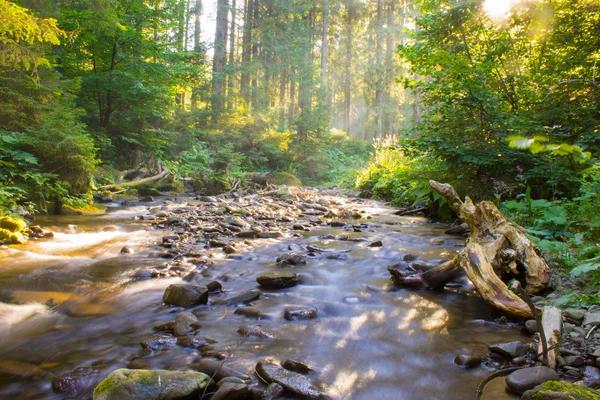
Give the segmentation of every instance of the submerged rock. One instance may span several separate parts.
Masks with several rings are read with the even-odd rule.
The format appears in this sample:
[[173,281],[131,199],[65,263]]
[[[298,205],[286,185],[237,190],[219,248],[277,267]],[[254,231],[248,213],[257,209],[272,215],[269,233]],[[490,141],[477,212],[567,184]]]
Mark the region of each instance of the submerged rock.
[[243,383],[227,382],[220,386],[213,396],[211,400],[246,400],[249,393],[249,389],[247,385]]
[[221,380],[227,377],[234,377],[242,379],[244,381],[249,381],[251,380],[250,376],[231,367],[224,361],[219,361],[209,358],[203,358],[198,363],[198,370],[212,377],[215,382],[219,382]]
[[277,257],[276,261],[278,265],[305,265],[306,263],[306,258],[304,255],[292,252],[291,253],[287,253],[279,256]]
[[250,318],[265,319],[271,319],[272,317],[259,309],[254,307],[238,307],[234,312],[234,314],[243,315]]
[[280,385],[286,390],[300,397],[308,399],[317,399],[322,395],[319,391],[307,378],[300,374],[287,370],[280,366],[268,361],[261,361],[256,366],[256,372],[261,378],[267,382],[272,383],[274,382]]
[[275,400],[279,399],[283,395],[284,389],[282,386],[277,383],[273,382],[268,385],[262,395],[261,400]]
[[246,303],[251,302],[258,299],[262,294],[262,292],[258,290],[249,290],[233,296],[225,300],[224,303],[228,305],[233,305],[241,303]]
[[175,336],[183,336],[193,332],[202,327],[197,317],[189,311],[185,311],[180,313],[176,316],[174,328],[174,332]]
[[153,352],[161,350],[165,348],[171,348],[176,346],[177,342],[177,338],[173,336],[167,335],[155,335],[141,341],[140,344],[146,352]]
[[454,363],[459,366],[467,368],[473,368],[479,366],[483,361],[483,357],[471,354],[458,354],[454,359]]
[[521,356],[525,354],[529,348],[529,346],[521,342],[517,341],[512,342],[496,344],[488,346],[488,349],[493,352],[509,358],[513,358]]
[[163,297],[163,301],[168,304],[177,305],[183,307],[190,307],[201,304],[206,304],[208,301],[208,289],[206,286],[187,284],[172,284],[166,289]]
[[550,368],[543,366],[536,366],[538,367],[525,368],[515,371],[506,377],[506,383],[508,388],[518,393],[522,393],[539,385],[547,381],[554,380],[560,380],[556,372]]
[[91,387],[94,382],[94,377],[98,375],[100,371],[93,367],[79,367],[74,370],[52,378],[52,387],[55,392],[70,396],[74,396]]
[[246,336],[251,336],[268,339],[272,339],[276,336],[273,333],[264,328],[260,325],[245,325],[240,327],[237,331],[240,334]]
[[290,371],[296,372],[300,373],[305,374],[313,370],[310,366],[304,363],[298,361],[287,359],[282,363],[282,367]]
[[204,389],[211,383],[211,378],[204,373],[192,371],[143,370],[117,369],[109,374],[107,378],[96,387],[93,394],[93,400],[136,400],[199,399]]
[[317,312],[316,308],[311,307],[298,306],[288,307],[284,313],[284,318],[291,321],[302,320],[306,320],[313,319],[317,317]]
[[45,377],[48,373],[42,369],[32,364],[24,362],[12,360],[0,360],[0,375],[10,376],[19,378],[23,377],[32,378],[41,377]]
[[280,272],[274,271],[276,272],[270,272],[260,275],[256,279],[260,286],[269,289],[278,289],[291,287],[297,285],[299,281],[298,282],[297,274],[293,273],[288,273]]

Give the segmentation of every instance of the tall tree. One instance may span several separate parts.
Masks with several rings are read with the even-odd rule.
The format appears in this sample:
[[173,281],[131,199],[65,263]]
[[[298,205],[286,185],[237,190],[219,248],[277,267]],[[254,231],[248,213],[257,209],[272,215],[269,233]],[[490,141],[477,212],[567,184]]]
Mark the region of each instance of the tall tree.
[[224,70],[226,54],[227,29],[228,25],[228,15],[229,7],[228,0],[218,0],[217,4],[216,27],[214,43],[213,69],[212,86],[212,93],[211,102],[213,114],[213,120],[218,120],[218,116],[223,109],[223,94]]

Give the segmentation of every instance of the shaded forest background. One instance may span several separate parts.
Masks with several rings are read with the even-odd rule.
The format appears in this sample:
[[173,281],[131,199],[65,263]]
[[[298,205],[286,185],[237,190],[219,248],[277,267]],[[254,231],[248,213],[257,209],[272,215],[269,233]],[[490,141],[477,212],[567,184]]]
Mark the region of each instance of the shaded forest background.
[[12,215],[86,207],[98,186],[114,182],[124,170],[146,171],[149,175],[167,168],[172,174],[156,190],[181,191],[184,178],[195,190],[211,194],[226,190],[248,171],[280,172],[287,183],[338,184],[357,188],[365,195],[386,199],[403,206],[425,205],[441,216],[451,216],[445,203],[427,185],[428,178],[453,184],[461,195],[493,200],[525,227],[542,249],[551,252],[578,275],[589,274],[596,280],[600,257],[598,245],[600,171],[598,159],[600,81],[600,3],[595,0],[516,1],[505,15],[491,16],[484,1],[402,0],[217,0],[214,41],[201,41],[203,0],[78,0],[74,1],[0,0],[0,190],[0,210]]

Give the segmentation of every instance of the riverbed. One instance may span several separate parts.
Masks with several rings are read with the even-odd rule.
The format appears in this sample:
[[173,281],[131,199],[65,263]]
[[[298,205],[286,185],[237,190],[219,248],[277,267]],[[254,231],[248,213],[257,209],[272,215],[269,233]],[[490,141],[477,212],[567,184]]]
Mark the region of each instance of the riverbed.
[[[467,370],[452,363],[458,353],[487,354],[488,344],[527,338],[513,325],[494,322],[490,310],[467,282],[439,293],[391,288],[387,266],[408,258],[434,264],[454,256],[464,245],[464,238],[443,233],[449,226],[420,217],[395,216],[395,209],[381,202],[344,197],[326,196],[333,205],[358,211],[360,217],[335,226],[305,216],[293,219],[308,229],[281,229],[282,237],[246,240],[231,255],[218,248],[207,249],[196,257],[205,259],[195,267],[208,280],[218,280],[223,286],[223,293],[210,295],[209,303],[191,309],[203,326],[195,335],[209,341],[210,347],[200,348],[176,346],[149,353],[142,352],[141,341],[157,333],[153,327],[173,321],[182,308],[165,305],[162,300],[166,286],[182,282],[182,273],[141,280],[139,269],[163,269],[169,264],[162,238],[170,233],[168,229],[157,229],[157,221],[143,216],[198,206],[199,201],[190,199],[160,200],[148,203],[111,204],[105,214],[90,216],[39,217],[37,222],[55,232],[54,239],[42,239],[23,245],[0,248],[0,398],[37,399],[60,399],[69,397],[52,389],[52,378],[85,366],[94,372],[81,378],[75,398],[91,398],[92,387],[116,368],[192,369],[203,354],[227,358],[226,363],[251,375],[257,362],[269,358],[281,363],[285,359],[300,360],[315,369],[307,376],[324,394],[341,399],[472,399],[478,382],[493,370],[489,365]],[[256,277],[271,270],[296,272],[301,284],[280,290],[262,290],[262,296],[251,304],[263,314],[259,321],[234,313],[239,305],[222,305],[220,299],[258,286]],[[317,254],[306,256],[306,265],[276,265],[276,257],[307,246],[318,249]],[[288,306],[307,306],[317,308],[317,319],[290,322],[282,318]],[[276,335],[274,339],[247,338],[236,332],[241,325],[258,324]],[[485,387],[487,399],[511,399],[501,384]],[[134,253],[120,253],[125,246]],[[185,256],[177,261],[186,264]]]

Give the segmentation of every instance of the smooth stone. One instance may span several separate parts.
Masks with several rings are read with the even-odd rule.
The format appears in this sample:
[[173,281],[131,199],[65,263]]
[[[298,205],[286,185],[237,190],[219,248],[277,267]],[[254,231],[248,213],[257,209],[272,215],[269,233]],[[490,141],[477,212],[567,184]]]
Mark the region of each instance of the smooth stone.
[[174,328],[174,332],[175,336],[183,336],[193,332],[201,328],[202,326],[199,320],[195,315],[188,311],[185,311],[180,313],[176,316]]
[[212,397],[212,400],[245,400],[249,393],[249,389],[247,385],[243,383],[226,382],[218,388],[218,389]]
[[522,393],[539,385],[547,381],[554,380],[560,380],[556,372],[550,368],[542,366],[538,366],[536,367],[526,368],[515,371],[506,377],[506,385],[512,390],[519,393]]
[[585,361],[583,357],[579,356],[565,356],[564,359],[566,364],[573,367],[580,367],[584,365]]
[[240,334],[246,336],[252,336],[267,339],[272,339],[276,336],[271,332],[261,327],[261,325],[245,325],[240,327],[237,331]]
[[381,247],[383,246],[383,242],[381,240],[377,240],[377,241],[372,242],[367,246],[370,247]]
[[589,325],[596,326],[600,325],[600,311],[595,311],[597,312],[589,312],[585,313],[585,316],[583,321],[583,325]]
[[417,260],[419,257],[418,255],[412,254],[405,254],[403,257],[403,261],[407,261],[408,262]]
[[268,361],[262,361],[256,364],[256,372],[261,378],[270,383],[276,382],[286,390],[303,398],[310,399],[317,399],[322,395],[319,391],[307,378],[300,374],[287,370],[280,366]]
[[126,246],[125,245],[122,249],[121,247],[120,253],[128,254],[132,254],[136,252],[130,247]]
[[600,369],[596,367],[590,366],[585,366],[583,369],[583,377],[584,381],[589,382],[597,381],[600,380]]
[[518,366],[522,366],[526,364],[527,362],[526,358],[524,357],[517,357],[511,360],[511,364]]
[[309,373],[309,372],[314,370],[310,367],[310,366],[304,363],[298,361],[287,359],[282,363],[282,367],[290,371],[297,372],[303,374]]
[[76,396],[90,387],[95,383],[94,376],[98,375],[100,371],[93,367],[80,367],[71,371],[52,378],[52,387],[55,392],[70,396]]
[[173,284],[166,288],[163,298],[164,303],[185,307],[192,307],[201,304],[206,304],[208,301],[208,290],[206,286],[187,284]]
[[212,281],[208,283],[207,282],[206,286],[209,292],[211,293],[222,290],[222,285],[220,282],[216,281]]
[[136,279],[149,279],[155,277],[156,277],[160,274],[156,270],[149,268],[143,268],[138,270],[137,270],[134,275],[135,280]]
[[282,396],[284,392],[284,388],[280,385],[277,383],[273,382],[268,385],[262,395],[261,400],[276,400],[282,397]]
[[260,309],[253,307],[238,307],[234,312],[234,314],[242,315],[250,318],[265,319],[271,319],[271,316],[262,312]]
[[512,342],[496,344],[488,346],[488,349],[491,351],[506,357],[513,358],[521,356],[525,354],[530,347],[518,341],[514,341]]
[[527,320],[525,323],[525,329],[529,334],[533,334],[539,331],[537,321],[533,320]]
[[571,377],[580,378],[583,376],[579,368],[567,366],[565,366],[562,370],[565,374],[566,375]]
[[295,253],[291,252],[293,253],[288,253],[278,256],[276,260],[277,264],[282,265],[305,265],[306,263],[306,257],[301,254]]
[[483,359],[483,357],[475,355],[469,354],[458,354],[454,359],[454,363],[459,366],[467,368],[473,368],[478,366],[482,363]]
[[310,307],[295,306],[295,307],[287,307],[284,313],[284,318],[289,321],[306,320],[313,319],[317,317],[317,312],[316,308]]
[[299,281],[298,282],[297,274],[293,273],[289,273],[281,272],[273,271],[275,272],[270,272],[260,275],[256,279],[260,286],[269,289],[278,289],[291,287],[297,285]]
[[249,376],[227,365],[226,366],[226,361],[219,361],[209,358],[202,358],[198,363],[198,370],[204,373],[213,378],[214,381],[217,382],[227,377],[233,377],[241,379],[244,381],[250,381],[251,379]]
[[248,290],[239,294],[233,296],[225,300],[224,303],[228,305],[233,305],[243,303],[248,303],[257,300],[262,295],[261,291],[253,289],[254,290]]
[[584,310],[578,309],[572,309],[571,308],[563,310],[563,315],[564,313],[565,317],[574,321],[580,321],[584,318],[585,314]]
[[199,399],[204,389],[211,383],[211,378],[204,373],[193,371],[142,370],[118,369],[109,374],[93,391],[93,400],[160,400],[175,399],[179,400],[190,399]]
[[242,379],[235,377],[225,377],[218,382],[216,386],[219,388],[223,385],[227,383],[238,383],[245,384],[245,383]]

